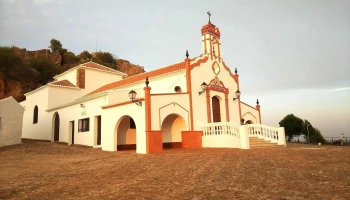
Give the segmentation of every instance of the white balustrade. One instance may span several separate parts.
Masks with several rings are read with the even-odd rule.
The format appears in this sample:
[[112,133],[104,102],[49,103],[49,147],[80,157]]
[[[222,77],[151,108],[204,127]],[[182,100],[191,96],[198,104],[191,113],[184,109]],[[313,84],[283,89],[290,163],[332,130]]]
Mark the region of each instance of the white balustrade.
[[228,135],[232,136],[236,138],[240,138],[239,129],[239,125],[227,122],[219,122],[217,123],[209,123],[202,126],[203,134],[203,136],[216,135]]
[[249,124],[248,127],[248,131],[249,137],[257,137],[263,139],[268,140],[272,142],[277,143],[279,139],[285,139],[283,138],[279,138],[279,129],[278,127],[274,127],[258,124]]

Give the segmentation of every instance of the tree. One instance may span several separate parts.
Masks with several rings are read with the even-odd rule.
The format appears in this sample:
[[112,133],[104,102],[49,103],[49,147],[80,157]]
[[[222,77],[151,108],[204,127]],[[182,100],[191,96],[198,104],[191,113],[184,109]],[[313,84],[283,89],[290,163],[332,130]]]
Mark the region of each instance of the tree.
[[102,65],[109,67],[113,69],[118,69],[117,66],[116,60],[117,60],[111,53],[107,52],[103,52],[99,51],[101,52],[96,52],[94,56],[92,57],[92,61],[93,61]]
[[39,72],[39,79],[38,81],[42,84],[47,84],[54,76],[60,72],[60,70],[51,60],[44,56],[39,56],[41,57],[34,58],[30,60],[30,62],[31,66]]
[[322,135],[320,130],[314,127],[313,126],[310,121],[309,121],[305,119],[303,123],[302,133],[308,138],[308,135],[310,139],[309,143],[324,143],[325,141],[325,140]]
[[71,52],[67,52],[63,54],[62,59],[62,63],[65,64],[71,64],[78,63],[79,61],[79,60],[75,55],[75,54]]
[[51,39],[49,48],[50,48],[52,52],[54,52],[58,50],[61,50],[62,49],[62,45],[60,41],[55,39]]
[[82,61],[88,60],[88,59],[92,58],[92,56],[89,52],[85,50],[86,51],[81,52],[77,57]]
[[284,127],[285,129],[285,133],[287,137],[288,135],[288,141],[290,141],[293,137],[294,135],[298,135],[301,133],[303,126],[303,120],[297,117],[292,114],[290,114],[286,116],[279,122],[280,127]]

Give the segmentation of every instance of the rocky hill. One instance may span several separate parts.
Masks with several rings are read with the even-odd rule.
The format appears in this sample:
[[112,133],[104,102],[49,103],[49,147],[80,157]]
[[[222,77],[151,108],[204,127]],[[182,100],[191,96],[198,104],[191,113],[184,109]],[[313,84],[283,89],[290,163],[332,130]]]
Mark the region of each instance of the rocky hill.
[[145,72],[144,67],[130,63],[129,61],[121,59],[113,59],[107,60],[103,58],[107,57],[112,54],[106,52],[96,52],[93,56],[86,51],[77,56],[70,52],[52,51],[48,49],[44,49],[35,51],[30,51],[16,47],[0,47],[0,100],[12,95],[18,102],[25,100],[24,94],[33,90],[51,81],[54,76],[82,63],[91,60],[125,73],[130,76]]

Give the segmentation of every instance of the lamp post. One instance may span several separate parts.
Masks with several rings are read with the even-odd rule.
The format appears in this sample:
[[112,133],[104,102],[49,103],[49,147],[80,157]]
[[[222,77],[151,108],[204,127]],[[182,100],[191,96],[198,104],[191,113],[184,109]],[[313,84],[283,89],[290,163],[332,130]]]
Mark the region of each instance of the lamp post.
[[136,97],[137,93],[133,90],[132,89],[129,93],[129,96],[133,103],[134,102],[136,105],[141,106],[142,106],[142,102],[135,102]]
[[199,96],[200,95],[206,91],[207,85],[204,81],[201,85],[201,86],[202,91],[199,92]]
[[235,100],[240,98],[241,93],[238,89],[235,93],[236,94],[236,98],[233,98],[233,101],[235,101]]

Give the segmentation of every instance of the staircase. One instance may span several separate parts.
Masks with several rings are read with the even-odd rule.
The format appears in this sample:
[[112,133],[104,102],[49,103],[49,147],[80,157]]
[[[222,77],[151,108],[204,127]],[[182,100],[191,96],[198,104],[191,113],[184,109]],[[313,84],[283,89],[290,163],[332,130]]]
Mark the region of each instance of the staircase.
[[276,143],[273,143],[269,141],[267,141],[263,139],[261,139],[257,137],[249,137],[250,147],[251,149],[258,148],[269,148],[284,147],[283,145],[277,145],[277,141]]

